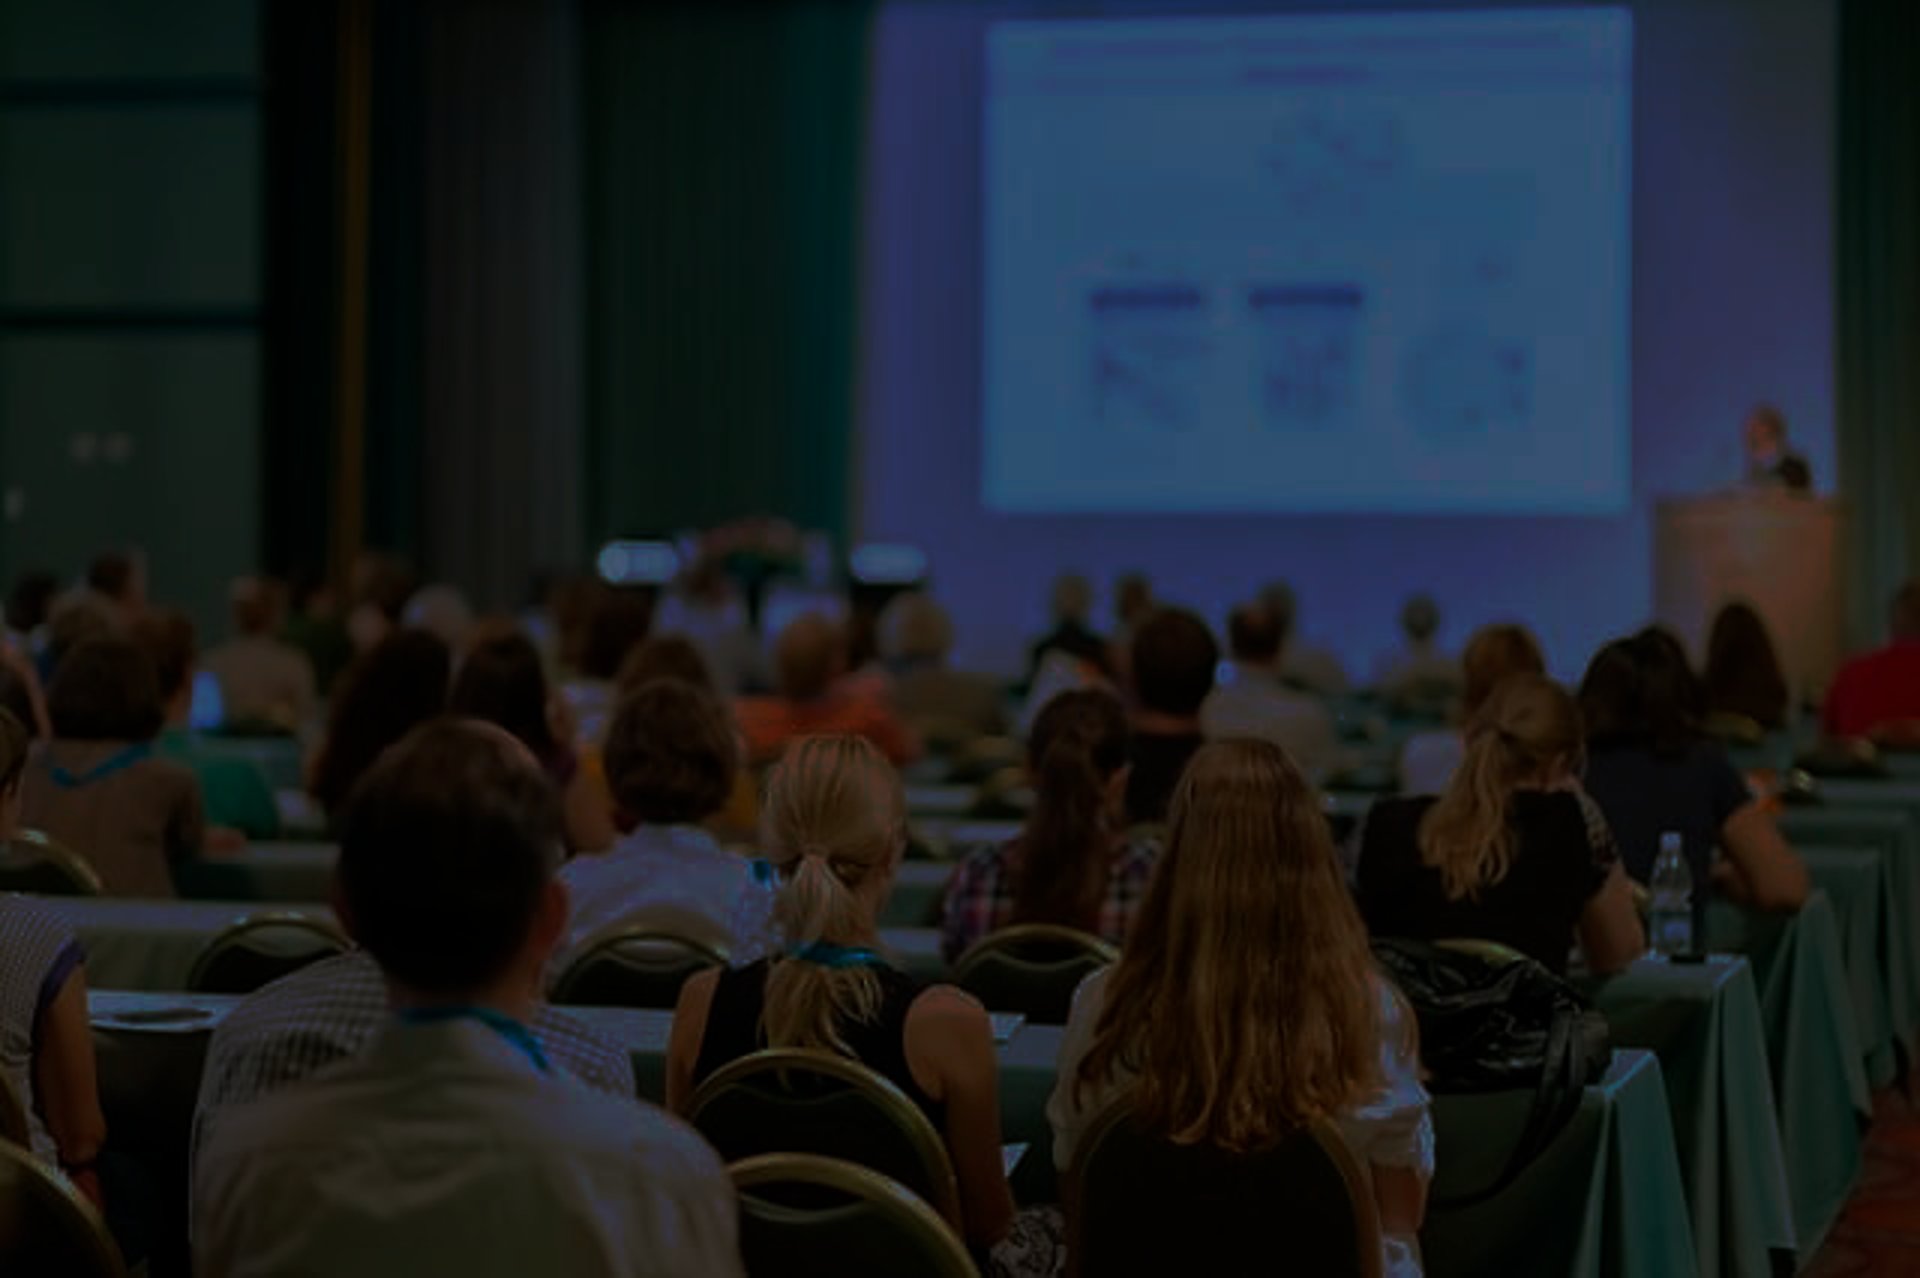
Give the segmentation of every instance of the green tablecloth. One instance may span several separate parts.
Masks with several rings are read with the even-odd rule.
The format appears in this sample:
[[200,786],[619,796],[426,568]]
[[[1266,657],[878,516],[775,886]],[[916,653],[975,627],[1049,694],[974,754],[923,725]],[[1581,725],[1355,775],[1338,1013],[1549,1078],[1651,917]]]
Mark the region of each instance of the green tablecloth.
[[1898,1072],[1890,989],[1903,968],[1903,949],[1910,939],[1906,920],[1892,910],[1894,888],[1886,855],[1875,848],[1796,848],[1806,864],[1815,887],[1825,894],[1833,906],[1869,1083],[1875,1089],[1890,1085]]
[[1660,1061],[1691,1221],[1699,1274],[1764,1277],[1773,1272],[1772,1252],[1793,1253],[1795,1238],[1758,997],[1747,959],[1719,955],[1702,964],[1672,964],[1650,958],[1591,988],[1597,1006],[1607,1017],[1615,1046],[1654,1050]]
[[293,738],[279,737],[249,738],[194,734],[195,748],[206,755],[242,759],[258,767],[273,789],[298,789],[304,784],[304,758],[302,746]]
[[338,851],[335,844],[316,842],[258,842],[231,856],[190,862],[176,867],[173,878],[182,896],[193,899],[268,902],[308,902],[328,900],[331,892],[332,874]]
[[1862,1130],[1871,1117],[1871,1097],[1852,1011],[1852,1000],[1831,904],[1823,892],[1816,892],[1798,915],[1766,915],[1716,903],[1708,918],[1711,949],[1747,955],[1757,982],[1796,1237],[1803,1258],[1816,1250],[1846,1199],[1862,1165]]

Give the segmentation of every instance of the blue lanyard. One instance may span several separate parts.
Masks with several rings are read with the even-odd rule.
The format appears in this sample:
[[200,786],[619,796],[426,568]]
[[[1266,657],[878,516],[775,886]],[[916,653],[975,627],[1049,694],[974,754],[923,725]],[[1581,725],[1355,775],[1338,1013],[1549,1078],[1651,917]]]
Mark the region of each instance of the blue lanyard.
[[474,1020],[491,1029],[520,1052],[542,1073],[551,1073],[547,1058],[537,1039],[527,1027],[512,1018],[490,1008],[468,1005],[401,1009],[398,1014],[402,1024],[419,1026],[441,1024],[457,1020]]
[[87,771],[77,774],[57,765],[51,766],[49,776],[55,785],[63,789],[76,789],[100,780],[131,767],[152,754],[152,744],[143,742],[131,745],[109,756]]
[[891,965],[874,950],[863,947],[848,947],[825,941],[813,941],[789,949],[787,957],[819,966],[835,969],[858,967],[886,968]]

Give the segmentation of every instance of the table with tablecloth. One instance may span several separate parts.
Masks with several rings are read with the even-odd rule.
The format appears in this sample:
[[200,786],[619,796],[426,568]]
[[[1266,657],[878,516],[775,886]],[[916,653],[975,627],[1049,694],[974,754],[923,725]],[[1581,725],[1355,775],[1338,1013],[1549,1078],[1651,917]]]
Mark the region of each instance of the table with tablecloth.
[[[1661,1073],[1651,1052],[1618,1052],[1602,1082],[1588,1089],[1570,1123],[1516,1182],[1479,1206],[1431,1211],[1424,1241],[1430,1278],[1493,1274],[1565,1274],[1578,1278],[1621,1278],[1648,1273],[1683,1278],[1694,1273],[1693,1247]],[[99,990],[94,994],[95,1038],[110,1131],[169,1135],[180,1144],[169,1153],[182,1160],[209,1029],[235,1000],[216,996],[129,995]],[[1433,1191],[1438,1202],[1483,1184],[1498,1172],[1532,1101],[1528,1093],[1441,1097],[1435,1104],[1439,1173]],[[1021,1025],[999,1049],[1002,1139],[1033,1144],[1021,1169],[1051,1170],[1051,1133],[1044,1115],[1061,1041],[1059,1029]],[[670,1013],[578,1007],[569,1010],[632,1053],[642,1096],[661,1099]],[[136,1020],[173,1006],[201,1011],[198,1021],[141,1027]]]
[[87,980],[95,988],[160,991],[185,990],[195,960],[210,941],[242,918],[299,914],[335,923],[331,909],[318,903],[271,904],[239,901],[148,900],[99,897],[39,898],[73,927],[85,952]]

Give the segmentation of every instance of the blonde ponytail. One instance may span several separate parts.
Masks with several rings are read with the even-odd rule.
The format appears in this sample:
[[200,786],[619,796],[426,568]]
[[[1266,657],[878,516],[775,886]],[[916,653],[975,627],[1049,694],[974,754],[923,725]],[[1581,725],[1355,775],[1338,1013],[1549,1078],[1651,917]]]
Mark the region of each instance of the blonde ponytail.
[[1517,848],[1517,838],[1509,817],[1513,792],[1557,763],[1570,766],[1579,754],[1582,738],[1578,708],[1567,691],[1541,675],[1513,675],[1496,687],[1468,728],[1466,756],[1448,786],[1422,820],[1418,834],[1422,862],[1438,871],[1448,899],[1476,898],[1482,888],[1500,882],[1510,870]]
[[769,1046],[810,1048],[850,1053],[841,1028],[847,1021],[871,1021],[878,1013],[882,996],[880,981],[869,962],[823,962],[817,955],[853,947],[874,931],[879,903],[868,888],[870,880],[888,873],[904,839],[904,800],[898,775],[873,746],[857,736],[818,736],[793,742],[768,779],[763,815],[763,849],[784,880],[773,911],[789,952],[772,963],[765,994],[761,1025]]

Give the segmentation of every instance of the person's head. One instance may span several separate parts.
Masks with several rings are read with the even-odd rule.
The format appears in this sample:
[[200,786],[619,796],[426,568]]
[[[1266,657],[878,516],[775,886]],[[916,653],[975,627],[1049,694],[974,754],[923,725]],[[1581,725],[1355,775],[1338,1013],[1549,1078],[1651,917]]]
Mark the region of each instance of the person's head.
[[1167,844],[1122,955],[1111,974],[1093,1040],[1072,1085],[1099,1087],[1124,1071],[1133,1074],[1134,1107],[1150,1131],[1239,1152],[1264,1149],[1312,1119],[1341,1113],[1375,1086],[1379,1069],[1379,997],[1365,929],[1344,881],[1317,793],[1283,749],[1267,741],[1237,740],[1208,744],[1195,755],[1172,800]]
[[351,601],[354,608],[369,607],[390,623],[398,623],[405,607],[415,588],[414,574],[404,561],[386,552],[367,550],[357,556],[350,570],[350,587]]
[[506,988],[522,999],[537,995],[545,963],[567,919],[566,894],[554,876],[564,849],[564,825],[557,795],[532,755],[503,729],[469,720],[441,719],[413,730],[380,755],[357,784],[340,817],[335,896],[342,922],[397,989],[410,997],[438,1002],[488,1002]]
[[1761,404],[1752,409],[1745,421],[1743,429],[1744,444],[1749,457],[1756,461],[1767,461],[1777,455],[1785,445],[1787,438],[1787,425],[1783,414],[1771,404]]
[[1650,750],[1661,755],[1683,754],[1698,736],[1703,695],[1678,641],[1665,631],[1649,628],[1627,639],[1613,641],[1604,646],[1590,662],[1579,689],[1579,701],[1589,745],[1597,748],[1624,747]]
[[59,590],[57,579],[50,573],[42,571],[29,571],[17,578],[7,598],[5,609],[5,622],[8,628],[19,634],[30,634],[46,624],[54,600]]
[[286,610],[286,593],[277,581],[262,576],[244,576],[234,580],[229,587],[229,602],[232,626],[236,634],[249,637],[271,636],[277,633],[284,621]]
[[650,637],[631,652],[620,668],[616,681],[619,695],[624,696],[656,680],[673,679],[716,695],[718,691],[710,667],[698,647],[683,635],[667,634]]
[[1465,757],[1447,787],[1422,820],[1418,836],[1423,863],[1437,869],[1449,899],[1475,898],[1480,890],[1505,878],[1517,848],[1509,816],[1513,795],[1520,790],[1557,788],[1569,784],[1583,766],[1583,737],[1580,713],[1572,695],[1542,675],[1520,674],[1502,681],[1468,724]]
[[1086,624],[1093,610],[1093,587],[1085,576],[1075,573],[1067,573],[1055,579],[1050,591],[1050,613],[1057,623]]
[[128,636],[146,651],[152,662],[167,722],[184,723],[191,707],[193,678],[197,648],[196,628],[184,612],[173,609],[151,610],[135,620],[128,626]]
[[615,805],[615,825],[626,833],[641,825],[699,824],[721,810],[731,796],[741,762],[738,735],[730,710],[705,688],[675,679],[656,679],[621,695],[607,729],[604,747],[605,776]]
[[626,587],[606,587],[598,591],[586,621],[578,655],[578,672],[587,680],[614,681],[629,654],[647,638],[652,618],[652,605],[644,592]]
[[1716,615],[1710,628],[1703,680],[1710,709],[1743,714],[1770,728],[1783,723],[1790,695],[1780,662],[1764,620],[1750,605],[1736,601],[1723,607]]
[[475,615],[464,594],[455,587],[444,583],[426,585],[410,597],[403,612],[403,621],[406,626],[426,630],[436,635],[456,653],[464,652],[475,626]]
[[770,973],[762,1019],[769,1046],[848,1050],[839,1026],[849,1019],[870,1019],[877,1011],[881,992],[873,972],[865,966],[830,966],[817,946],[851,947],[870,943],[906,841],[904,793],[898,774],[876,748],[860,737],[842,734],[804,737],[792,743],[767,778],[763,803],[761,849],[782,880],[773,917],[790,951]]
[[1470,638],[1461,656],[1463,679],[1463,712],[1469,718],[1475,715],[1501,683],[1516,675],[1545,675],[1545,662],[1539,644],[1530,631],[1523,626],[1503,623],[1481,627]]
[[789,623],[776,638],[773,655],[776,690],[783,699],[796,702],[812,701],[824,696],[847,670],[847,648],[843,628],[823,613],[805,613]]
[[23,775],[31,744],[31,736],[23,721],[10,710],[0,705],[0,847],[10,841],[19,824]]
[[154,663],[147,650],[128,637],[117,636],[83,641],[63,658],[47,691],[48,710],[55,740],[91,742],[139,742],[151,740],[164,725],[164,706]]
[[1441,619],[1440,609],[1436,601],[1423,593],[1407,599],[1400,613],[1400,626],[1407,638],[1414,644],[1425,644],[1431,642],[1439,630]]
[[1213,688],[1220,654],[1212,633],[1198,616],[1183,609],[1167,608],[1155,612],[1136,627],[1130,643],[1129,666],[1134,694],[1141,710],[1176,719],[1196,720],[1201,706]]
[[47,631],[47,657],[53,669],[57,669],[70,651],[88,640],[112,637],[123,633],[125,617],[115,606],[101,597],[88,591],[74,591],[58,597],[52,606]]
[[146,595],[145,571],[139,555],[120,551],[108,551],[97,555],[89,566],[86,579],[88,588],[100,596],[126,609],[136,610],[144,606]]
[[1237,664],[1258,668],[1278,668],[1286,636],[1279,619],[1270,608],[1256,601],[1236,606],[1228,618],[1228,639],[1230,655]]
[[1297,615],[1297,597],[1291,585],[1285,581],[1278,580],[1267,583],[1260,592],[1258,599],[1274,616],[1284,635],[1291,634]]
[[1890,606],[1889,624],[1892,638],[1900,642],[1920,641],[1920,579],[1915,579],[1904,584],[1895,595]]
[[946,660],[954,644],[953,626],[947,611],[929,595],[917,590],[896,596],[881,613],[878,624],[880,655],[888,662],[903,664],[940,664]]
[[1122,574],[1117,580],[1115,586],[1114,604],[1116,617],[1122,627],[1132,627],[1144,621],[1157,608],[1150,579],[1146,574],[1137,571]]
[[326,810],[334,811],[344,804],[352,788],[383,751],[423,723],[440,715],[446,707],[453,657],[445,642],[425,631],[403,630],[392,633],[355,661],[342,676],[334,694],[323,744],[313,769],[310,791]]
[[540,653],[524,634],[513,629],[485,632],[461,661],[448,696],[447,711],[452,714],[491,723],[508,731],[544,763],[548,763],[559,749],[549,717],[549,686]]
[[1054,923],[1094,931],[1122,812],[1131,740],[1130,724],[1120,700],[1102,688],[1065,691],[1045,703],[1028,736],[1026,767],[1036,800],[1020,837],[1013,910],[1013,921]]

